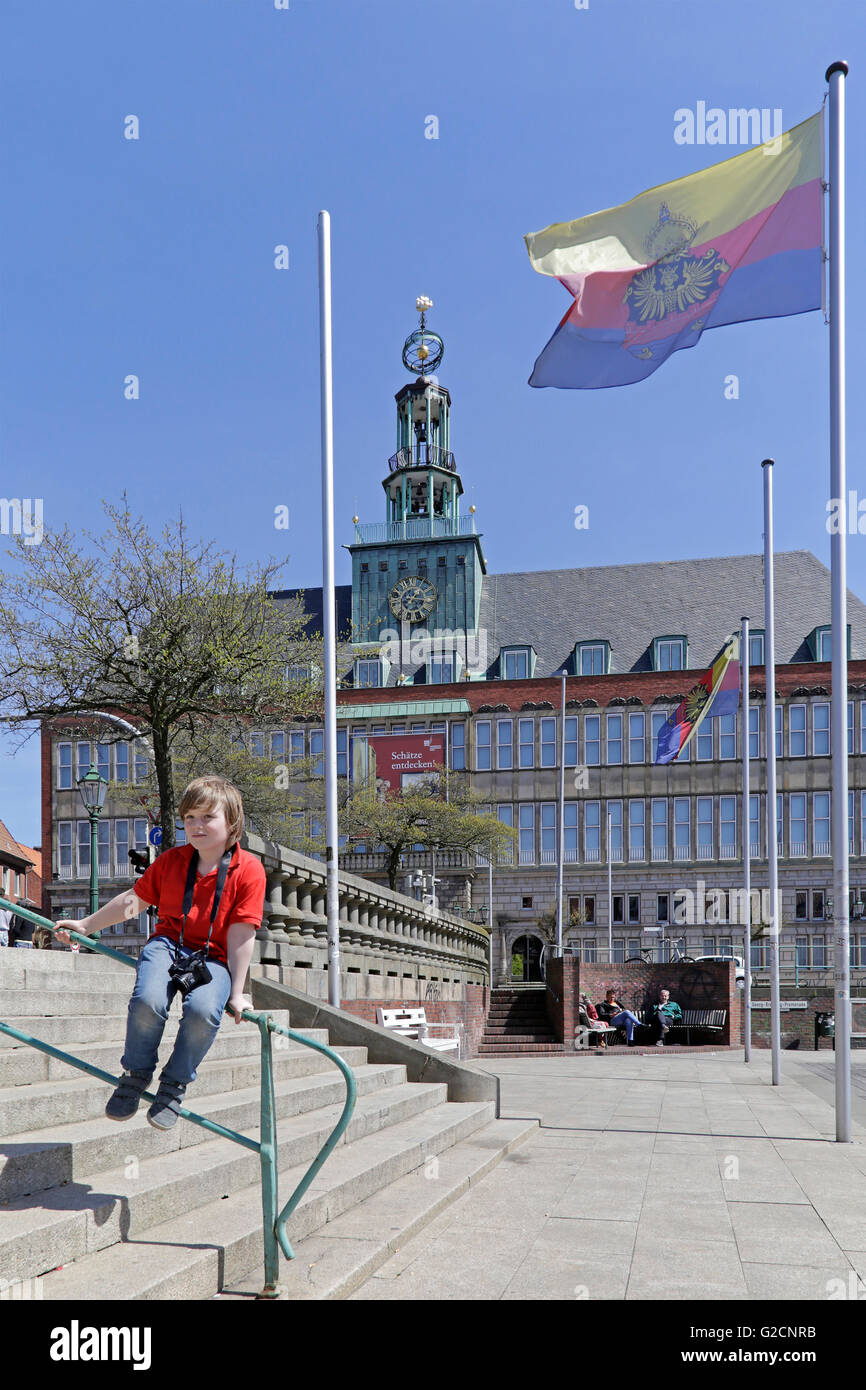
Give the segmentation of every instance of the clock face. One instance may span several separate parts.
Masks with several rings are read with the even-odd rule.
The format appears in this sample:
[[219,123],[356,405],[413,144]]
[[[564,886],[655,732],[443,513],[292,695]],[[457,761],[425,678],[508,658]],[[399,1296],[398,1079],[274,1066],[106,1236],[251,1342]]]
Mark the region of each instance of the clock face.
[[389,593],[389,606],[396,617],[411,622],[419,622],[424,620],[432,610],[437,600],[437,591],[434,585],[421,576],[407,576],[398,580]]

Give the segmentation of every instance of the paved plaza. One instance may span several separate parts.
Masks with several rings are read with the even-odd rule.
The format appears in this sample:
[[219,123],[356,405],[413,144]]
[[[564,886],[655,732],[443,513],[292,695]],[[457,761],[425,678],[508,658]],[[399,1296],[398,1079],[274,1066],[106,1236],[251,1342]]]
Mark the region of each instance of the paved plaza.
[[770,1053],[758,1050],[747,1067],[742,1053],[636,1056],[621,1052],[538,1058],[491,1059],[474,1064],[501,1077],[503,1117],[538,1117],[540,1129],[414,1239],[408,1242],[353,1295],[355,1300],[388,1299],[829,1300],[866,1294],[866,1053],[852,1055],[853,1144],[835,1143],[833,1053],[783,1053],[782,1086],[770,1086]]

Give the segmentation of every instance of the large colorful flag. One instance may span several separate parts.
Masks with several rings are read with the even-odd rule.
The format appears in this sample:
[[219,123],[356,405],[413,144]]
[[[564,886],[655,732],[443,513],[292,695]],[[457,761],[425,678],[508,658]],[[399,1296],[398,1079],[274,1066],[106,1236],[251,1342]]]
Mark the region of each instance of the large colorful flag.
[[644,192],[626,204],[570,222],[556,224],[524,237],[533,267],[540,273],[558,278],[575,299],[535,364],[529,384],[536,387],[595,388],[629,384],[648,377],[676,350],[695,346],[706,329],[747,320],[796,314],[822,307],[822,223],[823,125],[820,113],[770,141],[703,170]]
[[739,637],[734,635],[714,662],[671,714],[659,732],[655,762],[665,764],[673,762],[688,744],[704,719],[736,712],[739,704]]

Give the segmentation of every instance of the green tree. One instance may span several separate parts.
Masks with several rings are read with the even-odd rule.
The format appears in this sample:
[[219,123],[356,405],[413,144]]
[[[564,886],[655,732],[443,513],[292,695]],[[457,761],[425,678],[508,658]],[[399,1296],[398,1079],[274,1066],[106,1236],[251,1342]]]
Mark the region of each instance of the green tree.
[[348,798],[341,818],[344,831],[351,841],[365,841],[384,846],[389,885],[395,891],[401,855],[417,843],[422,843],[429,849],[446,848],[477,852],[495,860],[507,854],[514,844],[516,833],[489,811],[489,802],[469,787],[467,777],[442,772],[420,785],[383,798],[369,785],[356,788]]
[[[153,790],[159,802],[164,848],[173,845],[178,786],[173,759],[185,770],[234,773],[256,819],[278,814],[278,791],[286,803],[286,788],[266,786],[273,773],[262,765],[252,775],[250,759],[237,744],[235,762],[223,754],[228,741],[254,729],[288,724],[296,715],[308,716],[321,710],[321,641],[311,632],[302,596],[275,597],[273,591],[286,562],[270,559],[241,573],[235,556],[214,550],[213,543],[191,542],[182,516],[164,527],[161,540],[151,534],[143,520],[132,515],[124,493],[121,507],[103,503],[108,523],[99,537],[85,533],[89,546],[65,528],[45,531],[41,544],[29,546],[23,536],[14,536],[0,600],[0,720],[22,731],[21,744],[35,733],[34,722],[67,717],[91,737],[95,728],[87,713],[105,711],[124,717],[149,739],[153,752]],[[98,737],[113,743],[130,736],[105,723]]]

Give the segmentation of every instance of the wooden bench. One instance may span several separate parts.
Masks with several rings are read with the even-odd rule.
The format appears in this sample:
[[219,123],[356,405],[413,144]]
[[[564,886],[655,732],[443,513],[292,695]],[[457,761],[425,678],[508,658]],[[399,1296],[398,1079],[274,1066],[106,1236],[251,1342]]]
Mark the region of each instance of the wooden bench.
[[[431,1049],[443,1052],[455,1050],[459,1061],[461,1046],[461,1026],[460,1022],[438,1024],[427,1021],[425,1008],[388,1010],[377,1008],[377,1024],[402,1036],[414,1040]],[[448,1030],[452,1036],[433,1038],[429,1036],[430,1031],[439,1029]]]
[[692,1030],[713,1032],[714,1034],[723,1032],[728,1011],[721,1009],[716,1010],[684,1010],[682,1021],[673,1024],[667,1033],[685,1031],[687,1044],[690,1045],[690,1034]]

